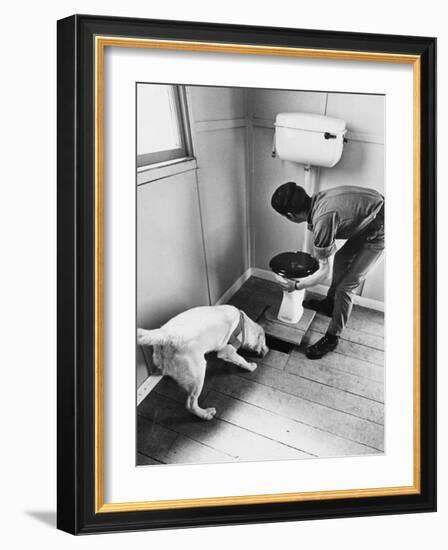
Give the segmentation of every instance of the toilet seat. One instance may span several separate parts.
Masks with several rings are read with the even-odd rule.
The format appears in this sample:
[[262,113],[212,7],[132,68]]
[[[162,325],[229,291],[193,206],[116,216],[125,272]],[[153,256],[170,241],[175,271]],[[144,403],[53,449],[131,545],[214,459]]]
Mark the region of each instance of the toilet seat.
[[318,261],[309,254],[301,251],[295,252],[286,252],[278,254],[271,259],[269,265],[272,271],[277,274],[290,279],[303,278],[315,272],[319,267]]

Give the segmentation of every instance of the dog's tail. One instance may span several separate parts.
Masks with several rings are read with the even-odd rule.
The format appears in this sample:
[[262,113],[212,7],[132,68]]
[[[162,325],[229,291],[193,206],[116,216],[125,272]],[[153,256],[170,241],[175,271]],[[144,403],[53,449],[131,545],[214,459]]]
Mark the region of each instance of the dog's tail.
[[162,345],[167,343],[167,336],[166,332],[162,329],[147,330],[139,328],[137,330],[137,343],[140,345],[152,346],[157,345]]

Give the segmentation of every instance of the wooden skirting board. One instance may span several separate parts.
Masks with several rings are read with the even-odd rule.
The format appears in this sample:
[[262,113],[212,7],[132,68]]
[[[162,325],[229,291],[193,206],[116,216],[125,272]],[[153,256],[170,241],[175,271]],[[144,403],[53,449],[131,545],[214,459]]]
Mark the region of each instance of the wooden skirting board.
[[161,375],[155,375],[154,374],[146,378],[142,384],[138,387],[137,392],[137,407],[145,398],[156,386],[162,379],[164,377]]

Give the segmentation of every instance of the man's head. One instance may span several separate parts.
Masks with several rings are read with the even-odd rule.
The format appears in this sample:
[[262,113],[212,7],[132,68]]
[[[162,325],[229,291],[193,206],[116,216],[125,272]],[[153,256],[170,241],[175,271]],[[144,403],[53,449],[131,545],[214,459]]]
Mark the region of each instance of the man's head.
[[295,182],[287,182],[277,188],[272,196],[271,205],[277,212],[286,217],[291,221],[298,223],[306,221],[310,207],[311,199],[302,187],[297,185]]

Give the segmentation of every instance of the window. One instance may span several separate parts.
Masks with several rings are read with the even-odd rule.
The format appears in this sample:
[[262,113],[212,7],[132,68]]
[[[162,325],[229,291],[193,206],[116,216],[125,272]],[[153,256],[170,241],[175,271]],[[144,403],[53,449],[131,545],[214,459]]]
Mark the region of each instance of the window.
[[181,86],[152,84],[137,84],[137,167],[141,167],[189,157],[191,153],[191,145],[185,100]]

